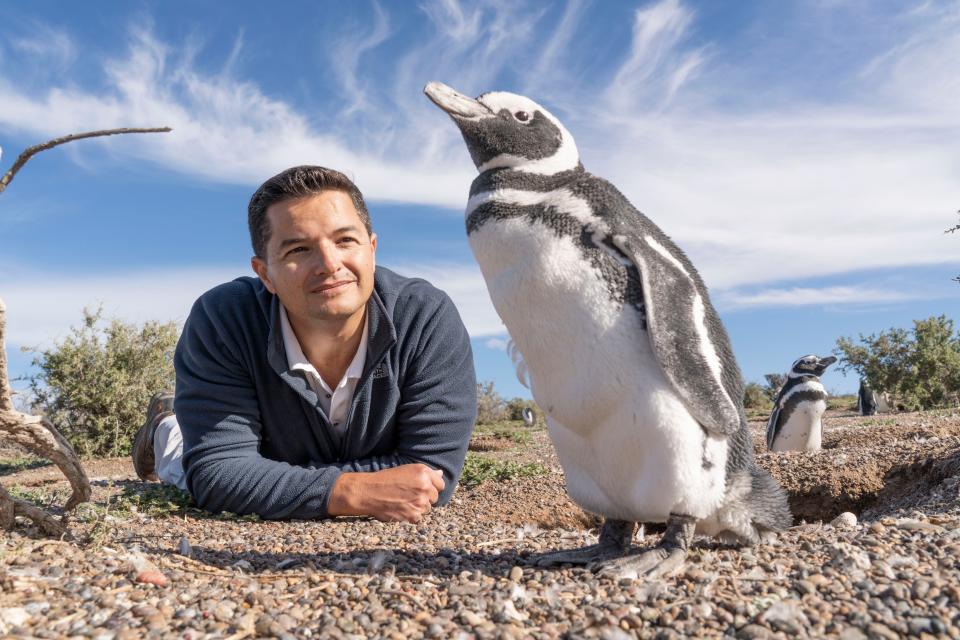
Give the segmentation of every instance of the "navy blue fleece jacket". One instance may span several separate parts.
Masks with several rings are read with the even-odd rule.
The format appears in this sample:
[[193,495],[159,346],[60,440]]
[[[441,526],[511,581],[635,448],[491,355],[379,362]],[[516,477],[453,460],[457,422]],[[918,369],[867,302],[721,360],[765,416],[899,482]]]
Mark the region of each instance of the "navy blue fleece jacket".
[[367,306],[369,332],[365,368],[356,388],[342,442],[331,436],[331,428],[318,398],[301,373],[289,370],[281,334],[279,300],[256,278],[242,277],[206,292],[194,303],[175,353],[176,385],[175,409],[184,439],[184,466],[187,484],[198,505],[211,511],[226,510],[240,514],[255,513],[267,519],[327,517],[327,500],[335,481],[343,471],[370,472],[410,463],[421,463],[443,471],[445,483],[439,504],[449,501],[460,474],[476,414],[476,382],[469,337],[449,297],[425,281],[401,276],[379,266],[375,272],[374,291]]

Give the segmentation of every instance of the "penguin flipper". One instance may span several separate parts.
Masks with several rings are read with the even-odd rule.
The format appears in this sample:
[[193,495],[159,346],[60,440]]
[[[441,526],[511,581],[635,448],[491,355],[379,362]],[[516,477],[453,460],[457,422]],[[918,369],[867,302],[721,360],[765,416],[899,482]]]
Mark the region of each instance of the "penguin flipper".
[[[664,373],[691,413],[703,427],[715,434],[729,436],[741,428],[741,406],[735,393],[731,394],[725,383],[725,367],[736,367],[728,337],[696,276],[650,233],[632,233],[621,235],[616,228],[611,238],[614,246],[637,265],[642,280],[647,329],[655,355]],[[739,380],[738,369],[734,379]]]
[[517,346],[511,338],[507,344],[507,352],[515,368],[515,372],[518,380],[525,388],[530,389],[529,376],[529,370]]
[[779,432],[779,421],[781,410],[780,402],[778,397],[775,403],[771,414],[769,418],[766,433],[766,440],[768,449],[772,449],[772,446]]

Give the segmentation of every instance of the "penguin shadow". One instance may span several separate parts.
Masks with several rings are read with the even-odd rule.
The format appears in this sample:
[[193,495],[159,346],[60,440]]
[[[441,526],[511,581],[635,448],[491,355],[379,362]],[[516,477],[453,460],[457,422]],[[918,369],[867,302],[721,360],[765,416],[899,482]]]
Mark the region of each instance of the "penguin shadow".
[[[356,576],[365,575],[386,577],[399,576],[415,576],[426,579],[433,578],[444,581],[457,578],[464,572],[498,578],[507,577],[514,566],[533,568],[529,552],[506,550],[498,554],[491,552],[465,552],[461,550],[444,548],[435,552],[403,550],[380,546],[341,552],[295,553],[260,552],[252,550],[233,552],[208,548],[201,545],[193,545],[189,558],[212,568],[256,577],[264,574],[289,573],[291,578],[304,574],[336,574]],[[169,547],[145,545],[140,549],[149,554],[176,556]]]

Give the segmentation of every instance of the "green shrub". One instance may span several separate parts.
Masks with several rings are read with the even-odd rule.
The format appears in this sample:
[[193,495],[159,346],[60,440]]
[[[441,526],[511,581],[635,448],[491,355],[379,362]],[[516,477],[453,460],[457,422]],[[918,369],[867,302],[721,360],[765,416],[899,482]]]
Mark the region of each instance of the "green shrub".
[[775,373],[769,373],[764,375],[765,382],[764,389],[772,407],[772,403],[774,402],[779,391],[784,385],[787,379],[785,374]]
[[492,381],[483,382],[477,383],[477,405],[478,411],[476,424],[489,424],[507,419],[507,409],[505,401],[495,389]]
[[744,386],[744,408],[754,410],[767,410],[772,408],[772,402],[765,387],[755,382],[750,382]]
[[876,393],[886,392],[891,395],[895,405],[914,410],[957,405],[960,398],[960,336],[955,335],[953,321],[942,315],[924,320],[915,320],[913,330],[895,328],[865,337],[861,334],[857,344],[850,338],[840,337],[835,350],[841,371],[855,371]]
[[116,319],[102,322],[102,308],[94,312],[84,309],[82,327],[72,327],[69,336],[48,350],[30,349],[36,356],[32,362],[41,372],[29,379],[35,408],[41,410],[81,456],[119,456],[129,454],[133,436],[142,422],[148,401],[155,391],[174,388],[173,354],[178,336],[176,323],[148,322],[139,327]]
[[459,482],[463,487],[473,487],[487,481],[504,481],[519,477],[529,477],[547,474],[547,468],[538,463],[522,463],[498,460],[491,458],[479,456],[469,452],[466,457],[462,473]]
[[506,403],[507,418],[510,420],[519,421],[523,421],[523,413],[524,409],[530,409],[533,413],[535,420],[534,424],[539,425],[545,424],[543,412],[537,404],[532,400],[523,399],[518,397],[514,397]]

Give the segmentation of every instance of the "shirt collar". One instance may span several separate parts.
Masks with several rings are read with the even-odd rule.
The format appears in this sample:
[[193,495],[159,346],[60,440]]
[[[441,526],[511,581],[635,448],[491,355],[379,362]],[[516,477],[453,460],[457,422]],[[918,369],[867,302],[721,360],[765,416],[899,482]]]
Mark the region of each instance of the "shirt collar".
[[[281,303],[280,312],[281,333],[289,370],[301,370],[323,381],[316,369],[306,357],[290,323],[286,310]],[[360,343],[354,356],[344,375],[344,380],[351,379],[359,379],[363,372],[366,356],[368,337],[368,317],[365,317]]]

